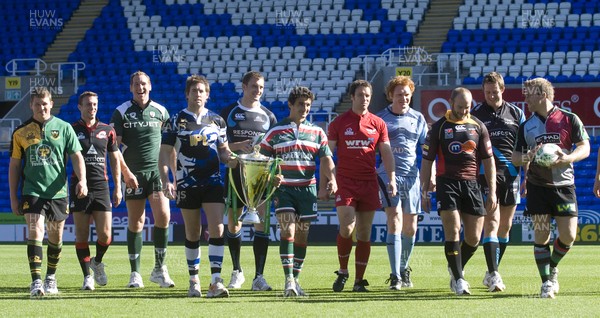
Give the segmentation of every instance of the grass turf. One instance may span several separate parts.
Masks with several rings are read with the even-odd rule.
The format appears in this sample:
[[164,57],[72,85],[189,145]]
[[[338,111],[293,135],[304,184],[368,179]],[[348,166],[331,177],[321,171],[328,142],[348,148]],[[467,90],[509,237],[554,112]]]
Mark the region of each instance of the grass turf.
[[[342,293],[333,293],[331,287],[335,276],[332,272],[338,268],[335,246],[309,246],[305,266],[300,277],[301,285],[310,297],[293,299],[282,297],[283,275],[278,256],[278,246],[271,245],[265,276],[274,289],[270,292],[249,292],[254,270],[252,247],[245,244],[242,253],[242,263],[246,276],[246,282],[241,290],[231,290],[229,299],[187,298],[188,278],[183,246],[170,246],[167,263],[171,276],[176,284],[176,288],[162,289],[148,280],[153,263],[153,255],[150,243],[145,245],[142,255],[142,274],[146,288],[133,290],[124,287],[130,277],[125,245],[111,246],[104,260],[107,265],[108,285],[92,291],[80,291],[82,276],[73,245],[65,245],[57,274],[60,295],[30,301],[28,287],[30,282],[25,245],[0,245],[0,316],[7,317],[41,316],[58,317],[166,316],[185,317],[247,316],[258,317],[366,317],[409,316],[413,317],[476,316],[538,317],[543,316],[598,316],[600,305],[598,301],[600,270],[598,264],[599,246],[575,246],[559,266],[560,292],[555,300],[539,298],[540,281],[534,261],[532,246],[509,246],[500,268],[507,290],[500,293],[488,293],[481,283],[486,267],[481,247],[466,267],[466,279],[470,282],[472,295],[459,297],[451,293],[442,246],[416,246],[411,263],[414,287],[391,292],[384,282],[390,271],[385,245],[373,246],[365,278],[370,282],[370,293],[352,293],[350,279]],[[208,289],[207,247],[203,245],[200,270],[203,295]],[[226,248],[223,277],[227,284],[231,271],[231,262]],[[350,262],[351,280],[354,266],[352,257]]]

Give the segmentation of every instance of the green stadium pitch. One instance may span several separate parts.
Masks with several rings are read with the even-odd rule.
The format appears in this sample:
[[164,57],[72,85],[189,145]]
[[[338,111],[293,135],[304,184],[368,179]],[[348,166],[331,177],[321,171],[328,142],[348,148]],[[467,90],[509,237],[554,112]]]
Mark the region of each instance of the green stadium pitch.
[[[72,244],[65,244],[57,273],[59,295],[39,300],[29,300],[29,288],[30,279],[24,243],[0,245],[0,317],[112,317],[116,316],[159,317],[217,317],[221,316],[244,317],[386,317],[394,316],[425,317],[459,316],[494,317],[500,316],[515,317],[567,316],[572,317],[598,316],[600,288],[599,246],[574,246],[559,266],[560,292],[555,299],[539,299],[540,279],[534,262],[532,246],[509,246],[499,268],[508,289],[500,293],[489,293],[481,283],[486,268],[482,248],[478,250],[466,267],[466,279],[470,282],[472,296],[455,296],[449,289],[449,280],[442,246],[416,246],[411,260],[413,287],[392,292],[384,282],[390,271],[385,245],[374,245],[365,277],[370,283],[370,293],[353,293],[349,282],[342,293],[334,293],[331,289],[337,267],[336,246],[309,246],[304,269],[300,277],[301,286],[310,296],[306,298],[282,298],[282,291],[284,282],[277,246],[272,245],[268,257],[265,276],[275,290],[268,292],[250,292],[250,287],[254,269],[251,246],[245,243],[242,252],[242,263],[247,279],[242,289],[231,290],[229,299],[187,298],[188,277],[183,245],[169,246],[167,262],[171,276],[177,285],[173,288],[162,289],[148,280],[153,262],[152,245],[146,244],[142,253],[142,273],[146,288],[133,290],[124,288],[130,274],[125,245],[111,246],[104,258],[109,284],[90,292],[80,290],[83,279]],[[207,265],[207,247],[203,245],[200,269],[203,295],[208,290],[209,272]],[[226,255],[224,261],[223,276],[227,284],[231,271],[231,259]],[[351,278],[353,274],[353,255],[350,261]]]

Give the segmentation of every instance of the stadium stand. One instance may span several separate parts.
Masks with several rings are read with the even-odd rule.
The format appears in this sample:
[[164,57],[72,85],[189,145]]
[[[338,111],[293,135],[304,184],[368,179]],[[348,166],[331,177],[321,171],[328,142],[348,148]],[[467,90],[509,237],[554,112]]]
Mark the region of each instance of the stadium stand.
[[[500,64],[509,67],[508,74],[505,78],[507,84],[518,83],[530,76],[544,77],[555,83],[568,82],[589,82],[600,81],[597,67],[600,63],[595,57],[600,56],[600,3],[578,0],[557,2],[553,1],[518,1],[504,0],[492,5],[484,0],[467,0],[459,9],[458,16],[454,18],[453,29],[449,30],[442,51],[447,53],[454,52],[462,52],[475,56],[476,64],[464,63],[469,75],[463,82],[470,84],[481,83],[482,76],[485,72],[484,66],[496,67],[496,54],[501,54]],[[526,59],[517,58],[517,54],[526,54]],[[564,58],[567,54],[566,65]]]

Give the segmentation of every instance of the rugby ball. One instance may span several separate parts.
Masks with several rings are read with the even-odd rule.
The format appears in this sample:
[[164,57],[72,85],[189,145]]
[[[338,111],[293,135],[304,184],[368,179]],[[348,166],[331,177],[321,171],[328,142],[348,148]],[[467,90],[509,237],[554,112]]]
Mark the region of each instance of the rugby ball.
[[543,167],[549,168],[558,158],[557,150],[558,151],[562,149],[556,144],[552,143],[546,143],[541,146],[536,153],[534,160],[535,163]]

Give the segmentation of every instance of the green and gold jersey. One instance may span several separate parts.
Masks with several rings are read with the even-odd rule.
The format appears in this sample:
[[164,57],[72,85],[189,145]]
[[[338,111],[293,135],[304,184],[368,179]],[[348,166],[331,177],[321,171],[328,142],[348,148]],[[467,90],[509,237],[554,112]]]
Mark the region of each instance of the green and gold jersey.
[[52,116],[48,121],[41,123],[30,119],[16,129],[13,133],[10,154],[12,158],[22,160],[22,172],[23,176],[22,195],[29,195],[47,199],[57,199],[67,197],[67,174],[66,170],[67,156],[83,150],[71,125],[64,121]]
[[158,161],[161,139],[161,135],[162,125],[169,120],[169,113],[165,107],[151,100],[144,109],[137,105],[134,101],[130,100],[117,107],[113,114],[110,122],[116,132],[117,136],[121,136],[123,146],[122,150],[124,159],[129,168],[134,172],[152,171],[158,169]]

